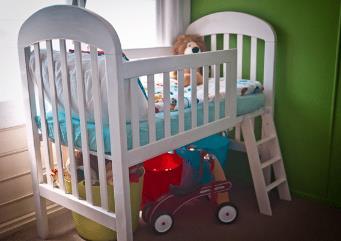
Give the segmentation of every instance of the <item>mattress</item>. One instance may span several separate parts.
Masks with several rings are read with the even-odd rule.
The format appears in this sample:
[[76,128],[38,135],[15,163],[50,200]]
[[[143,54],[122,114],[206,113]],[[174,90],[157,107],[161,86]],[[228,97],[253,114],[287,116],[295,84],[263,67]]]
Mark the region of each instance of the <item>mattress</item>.
[[[263,107],[265,102],[265,95],[261,93],[242,96],[237,96],[237,115],[240,116],[257,110]],[[157,140],[164,138],[164,112],[155,113],[156,137]],[[74,144],[76,148],[81,148],[81,135],[80,120],[76,117],[72,117]],[[96,131],[94,122],[90,121],[87,124],[89,147],[91,151],[97,151],[96,140]],[[66,118],[64,112],[59,112],[58,115],[60,126],[61,138],[61,142],[63,145],[67,145],[67,137]],[[148,125],[148,121],[140,121],[140,145],[142,146],[149,143]],[[178,117],[178,111],[170,111],[171,123],[171,135],[174,135],[178,133],[179,126]],[[103,124],[104,151],[108,154],[110,153],[110,136],[108,124]],[[53,117],[51,111],[46,114],[49,138],[54,139]],[[191,108],[184,109],[184,129],[187,130],[191,129]],[[126,126],[127,140],[127,145],[128,149],[132,149],[132,134],[131,123],[127,122]],[[197,116],[198,126],[203,125],[203,104],[199,103],[197,106]],[[209,102],[209,122],[214,121],[214,102]],[[224,116],[225,101],[223,99],[220,103],[220,117]],[[36,122],[39,128],[41,127],[40,117],[36,116]]]

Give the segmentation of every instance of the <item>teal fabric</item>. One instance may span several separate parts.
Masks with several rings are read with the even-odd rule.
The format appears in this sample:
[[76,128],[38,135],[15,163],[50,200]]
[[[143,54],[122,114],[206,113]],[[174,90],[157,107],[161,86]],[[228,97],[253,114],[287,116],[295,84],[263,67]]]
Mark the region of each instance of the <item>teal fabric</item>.
[[[237,98],[237,115],[240,116],[257,110],[264,106],[265,100],[264,94],[253,94],[255,95],[239,96]],[[75,147],[81,148],[81,138],[80,119],[73,117],[72,120],[74,143]],[[96,141],[96,137],[95,122],[88,122],[87,125],[89,146],[90,150],[95,151],[97,150]],[[67,145],[67,133],[65,112],[59,112],[58,114],[61,136],[61,141],[63,145]],[[156,114],[156,139],[159,140],[164,138],[164,113],[162,112]],[[140,121],[140,145],[145,145],[149,143],[148,132],[148,121]],[[103,128],[104,148],[106,153],[110,153],[110,137],[108,124],[104,124]],[[170,112],[171,122],[171,135],[174,135],[178,133],[178,111]],[[53,120],[52,113],[50,112],[46,115],[48,130],[48,134],[51,139],[54,140]],[[191,108],[187,108],[184,112],[185,118],[184,125],[186,130],[191,129]],[[132,131],[130,122],[126,123],[127,141],[128,149],[132,149]],[[203,124],[203,105],[198,103],[197,112],[198,127]],[[214,102],[209,102],[209,122],[214,121]],[[224,101],[220,101],[220,117],[224,117]],[[39,129],[41,126],[40,117],[36,116],[36,122]]]
[[201,162],[201,157],[199,149],[202,149],[206,151],[211,154],[214,154],[218,160],[221,166],[224,167],[227,159],[229,146],[230,142],[228,137],[222,136],[218,134],[213,135],[209,136],[200,140],[189,145],[197,149],[193,151],[188,150],[188,145],[177,149],[176,153],[182,157],[191,168],[192,172],[192,176],[193,181],[197,181],[198,184],[205,184],[210,182],[213,178],[212,172],[211,172],[209,163],[206,161]]

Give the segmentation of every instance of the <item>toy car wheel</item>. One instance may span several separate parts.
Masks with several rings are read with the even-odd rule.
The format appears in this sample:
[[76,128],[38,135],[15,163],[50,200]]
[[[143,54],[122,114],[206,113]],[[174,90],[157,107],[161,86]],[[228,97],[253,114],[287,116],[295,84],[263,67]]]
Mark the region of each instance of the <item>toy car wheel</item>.
[[235,221],[238,215],[238,211],[237,208],[229,203],[222,203],[218,208],[217,213],[217,217],[220,222],[225,224],[229,224]]
[[161,214],[156,217],[153,222],[153,226],[156,233],[163,234],[169,231],[172,227],[174,222],[173,221],[173,217],[169,214]]
[[142,211],[142,219],[145,223],[149,223],[149,218],[147,218],[151,215],[149,215],[152,208],[152,203],[150,202],[146,204],[145,204]]

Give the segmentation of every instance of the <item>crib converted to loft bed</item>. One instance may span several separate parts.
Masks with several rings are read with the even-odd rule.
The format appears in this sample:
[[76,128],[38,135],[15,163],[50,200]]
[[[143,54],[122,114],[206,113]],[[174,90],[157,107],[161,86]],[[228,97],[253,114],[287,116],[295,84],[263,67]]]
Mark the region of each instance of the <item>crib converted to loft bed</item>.
[[[216,133],[235,128],[235,138],[233,147],[247,152],[259,208],[261,213],[272,215],[268,194],[273,188],[278,188],[280,199],[291,200],[273,119],[274,85],[273,80],[275,45],[275,35],[271,27],[265,22],[251,15],[234,12],[222,12],[209,15],[197,20],[188,27],[186,33],[210,37],[211,51],[189,55],[156,57],[168,49],[161,48],[133,50],[124,52],[132,59],[137,56],[148,56],[148,58],[123,61],[120,41],[114,29],[105,19],[86,9],[65,5],[45,8],[35,13],[22,25],[19,35],[18,45],[26,108],[28,141],[31,162],[38,232],[41,237],[47,237],[48,229],[45,199],[50,200],[116,231],[118,241],[133,240],[132,229],[129,178],[129,168],[157,155],[180,147]],[[246,96],[237,96],[237,80],[242,77],[243,35],[251,37],[250,80],[256,80],[257,52],[257,39],[264,40],[264,92]],[[97,156],[100,192],[100,206],[94,205],[89,154]],[[77,187],[77,174],[74,154],[75,149],[81,150],[83,158],[86,199],[81,199]],[[105,160],[112,160],[113,183],[115,198],[115,213],[109,211]],[[172,71],[178,71],[178,110],[170,111],[170,78],[168,74]],[[155,77],[158,73],[163,81],[164,107],[162,112],[155,113]],[[61,146],[67,147],[70,163],[72,192],[67,194],[64,182],[63,171],[65,167]],[[184,69],[191,69],[191,93],[190,104],[185,108],[183,75]],[[195,80],[198,67],[203,68],[202,102],[197,102],[198,87]],[[256,140],[254,132],[254,119],[257,115],[262,117],[262,136],[260,140]],[[58,169],[59,188],[54,187],[49,172],[53,168]],[[141,77],[146,78],[148,99],[143,95],[138,82]],[[229,37],[233,34],[237,35],[237,49],[229,49]],[[222,37],[224,50],[217,50],[217,40]],[[89,54],[82,51],[81,44],[86,44],[90,46]],[[49,146],[50,140],[54,143],[55,161]],[[209,98],[210,85],[214,86],[214,98]],[[68,40],[73,43],[73,52],[67,49]],[[98,49],[103,50],[104,54],[98,55]],[[274,178],[270,178],[272,169]],[[241,139],[241,131],[243,135],[243,143]]]

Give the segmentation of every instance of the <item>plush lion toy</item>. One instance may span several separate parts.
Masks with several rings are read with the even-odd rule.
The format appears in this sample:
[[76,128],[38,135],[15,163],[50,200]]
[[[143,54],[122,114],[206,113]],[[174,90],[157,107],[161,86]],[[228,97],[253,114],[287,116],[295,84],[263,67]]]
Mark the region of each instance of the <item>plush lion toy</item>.
[[[202,52],[206,51],[206,48],[205,43],[202,37],[198,35],[179,35],[174,42],[172,50],[173,50],[173,54],[177,55],[188,54],[193,54]],[[184,69],[184,86],[186,86],[190,85],[190,70],[188,69]],[[202,72],[201,68],[198,68],[196,74],[197,85],[198,85],[202,84],[203,80],[202,76]],[[178,72],[174,71],[170,74],[172,78],[177,79],[177,73]]]

